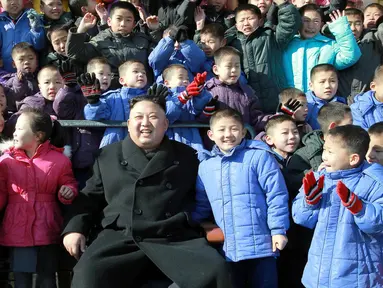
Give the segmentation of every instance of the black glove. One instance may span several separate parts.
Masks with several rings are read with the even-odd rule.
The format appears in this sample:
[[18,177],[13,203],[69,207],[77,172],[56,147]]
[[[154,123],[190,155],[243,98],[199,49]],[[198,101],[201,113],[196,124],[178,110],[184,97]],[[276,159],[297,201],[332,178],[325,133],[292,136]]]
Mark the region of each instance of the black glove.
[[67,86],[74,86],[77,84],[76,77],[76,70],[77,70],[72,64],[70,60],[68,60],[62,62],[59,68],[59,71],[64,81],[64,84]]
[[153,97],[157,97],[163,99],[164,99],[168,96],[169,92],[169,88],[161,84],[154,83],[147,91],[147,95]]
[[297,109],[299,109],[302,105],[299,100],[294,99],[293,101],[291,98],[285,103],[284,104],[280,103],[277,110],[277,113],[282,113],[291,116],[293,116]]
[[181,43],[187,40],[188,38],[188,27],[184,25],[180,25],[182,26],[179,26],[176,36],[176,38],[175,38],[178,43]]
[[209,117],[213,115],[218,109],[219,104],[218,101],[218,96],[215,96],[206,104],[203,110],[203,113],[204,115]]
[[94,73],[90,74],[89,73],[85,73],[80,75],[77,79],[77,81],[80,86],[84,96],[85,96],[89,104],[94,104],[98,102],[101,94],[100,83],[98,79],[96,77]]

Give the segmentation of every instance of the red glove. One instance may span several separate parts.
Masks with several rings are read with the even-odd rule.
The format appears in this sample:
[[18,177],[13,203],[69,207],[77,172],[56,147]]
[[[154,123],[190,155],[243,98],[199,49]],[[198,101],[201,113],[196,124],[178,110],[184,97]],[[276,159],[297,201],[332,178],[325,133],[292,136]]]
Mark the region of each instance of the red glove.
[[[195,82],[199,87],[204,85],[206,81],[207,74],[206,70],[203,74],[197,73],[196,77],[195,77],[193,82]],[[203,88],[202,86],[201,91]]]
[[320,177],[317,182],[314,175],[315,174],[311,171],[307,173],[303,179],[303,189],[306,196],[306,203],[310,205],[314,205],[318,204],[322,197],[322,193],[324,184],[324,175],[320,176]]
[[192,99],[191,98],[199,95],[204,87],[205,82],[206,80],[207,72],[201,73],[203,74],[198,73],[194,79],[192,83],[191,83],[187,86],[185,91],[181,92],[178,96],[179,101],[183,104],[186,104],[188,100]]
[[352,214],[356,214],[360,212],[361,211],[363,207],[363,203],[362,202],[355,193],[351,192],[345,185],[342,181],[338,181],[336,189],[336,191],[343,204]]

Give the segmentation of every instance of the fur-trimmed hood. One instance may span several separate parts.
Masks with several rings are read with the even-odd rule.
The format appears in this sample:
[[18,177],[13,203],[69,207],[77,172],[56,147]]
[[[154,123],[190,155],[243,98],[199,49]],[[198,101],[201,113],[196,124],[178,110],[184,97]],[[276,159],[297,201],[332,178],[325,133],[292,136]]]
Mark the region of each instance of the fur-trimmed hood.
[[[0,142],[0,156],[4,154],[5,152],[10,150],[13,146],[14,148],[13,140],[8,140]],[[69,158],[69,160],[72,156],[71,146],[69,145],[65,145],[63,148],[63,154]]]

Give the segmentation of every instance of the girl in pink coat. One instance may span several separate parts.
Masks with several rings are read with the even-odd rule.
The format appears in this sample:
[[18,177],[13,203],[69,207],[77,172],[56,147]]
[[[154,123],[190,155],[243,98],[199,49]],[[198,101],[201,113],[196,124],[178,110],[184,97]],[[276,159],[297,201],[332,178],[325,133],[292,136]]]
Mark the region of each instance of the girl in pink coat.
[[27,110],[21,114],[17,121],[14,135],[13,146],[6,150],[0,158],[0,210],[6,209],[0,228],[0,245],[11,247],[11,263],[15,278],[15,288],[21,288],[32,287],[32,273],[37,273],[38,288],[56,288],[55,274],[57,266],[57,259],[58,247],[63,221],[59,204],[70,204],[77,195],[77,184],[72,172],[71,162],[63,153],[63,149],[55,146],[64,146],[63,131],[58,121],[52,121],[49,115],[37,110]]

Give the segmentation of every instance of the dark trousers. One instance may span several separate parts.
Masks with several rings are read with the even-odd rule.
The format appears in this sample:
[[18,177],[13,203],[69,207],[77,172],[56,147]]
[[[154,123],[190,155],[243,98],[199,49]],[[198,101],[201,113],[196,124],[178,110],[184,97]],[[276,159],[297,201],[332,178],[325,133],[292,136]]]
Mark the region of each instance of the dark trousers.
[[[18,288],[32,288],[33,286],[33,273],[23,272],[14,272],[15,286],[13,287]],[[36,287],[41,288],[56,288],[56,278],[55,273],[51,274],[40,274],[42,273],[38,274],[37,275]]]
[[230,263],[232,274],[233,287],[236,288],[277,288],[278,284],[277,265],[275,257],[266,257],[263,258],[244,260],[237,262],[232,262]]
[[[71,288],[106,288],[104,287],[122,288],[131,287],[129,288],[141,287],[149,282],[159,279],[164,283],[164,279],[169,281],[165,285],[166,288],[173,282],[164,275],[135,243],[121,231],[117,231],[109,229],[104,229],[86,250],[74,268],[74,273]],[[204,277],[204,275],[190,271],[184,271],[176,266],[170,271],[164,271],[169,278],[174,277],[174,275],[182,275],[184,272],[197,274],[193,277]],[[222,267],[226,267],[225,261],[219,257],[218,253],[208,246],[206,253],[211,252],[220,259],[219,264],[223,263]],[[230,287],[225,280],[226,285],[213,285],[207,287]],[[209,272],[218,270],[215,266],[209,267],[210,271],[205,271],[208,276]],[[174,258],[165,259],[170,263],[174,263]],[[226,273],[226,278],[221,281],[228,279],[226,269],[221,271]],[[164,287],[157,285],[151,287]],[[207,286],[201,286],[200,288],[206,288]],[[184,285],[182,287],[189,287]]]

